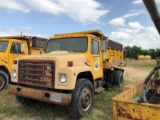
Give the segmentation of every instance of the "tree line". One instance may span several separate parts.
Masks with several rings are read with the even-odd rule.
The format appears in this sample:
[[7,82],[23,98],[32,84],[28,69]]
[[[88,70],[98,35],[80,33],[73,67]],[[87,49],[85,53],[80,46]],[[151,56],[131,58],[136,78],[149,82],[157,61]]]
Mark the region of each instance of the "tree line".
[[130,47],[132,46],[128,46],[124,47],[124,57],[127,58],[133,59],[137,59],[138,55],[150,55],[152,59],[155,59],[160,56],[160,49],[158,48],[154,49],[150,49],[146,50],[147,49],[143,49],[140,47],[134,46]]

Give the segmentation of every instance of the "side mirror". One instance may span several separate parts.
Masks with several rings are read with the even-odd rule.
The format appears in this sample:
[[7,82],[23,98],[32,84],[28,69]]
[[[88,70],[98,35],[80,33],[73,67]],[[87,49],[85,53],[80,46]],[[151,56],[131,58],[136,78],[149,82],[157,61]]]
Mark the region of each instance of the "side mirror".
[[108,45],[108,38],[106,37],[105,36],[101,43],[101,51],[104,52],[107,50],[107,45],[108,47],[107,43]]

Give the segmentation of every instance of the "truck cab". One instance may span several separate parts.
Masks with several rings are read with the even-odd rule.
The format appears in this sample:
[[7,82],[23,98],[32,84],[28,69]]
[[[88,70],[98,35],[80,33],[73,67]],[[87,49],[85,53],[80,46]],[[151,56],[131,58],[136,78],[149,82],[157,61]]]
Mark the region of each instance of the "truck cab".
[[[22,36],[2,36],[4,37],[0,37],[0,90],[2,90],[7,87],[8,83],[10,82],[10,78],[11,68],[13,64],[13,60],[20,57],[32,54],[39,54],[40,52],[43,53],[43,48],[35,48],[31,47],[32,43],[31,45],[32,41],[30,40],[31,38],[32,37]],[[45,43],[46,41],[48,39],[45,39]]]
[[[47,45],[45,49],[45,52],[48,53],[54,51],[66,51],[72,54],[77,54],[85,56],[86,60],[84,64],[90,66],[91,71],[90,71],[93,76],[93,80],[94,79],[102,78],[103,76],[103,67],[101,47],[101,37],[103,37],[101,32],[99,31],[91,31],[89,32],[81,32],[65,34],[56,34],[54,37],[50,38],[49,43],[48,41]],[[81,62],[80,60],[79,62]],[[95,34],[97,35],[94,35]]]

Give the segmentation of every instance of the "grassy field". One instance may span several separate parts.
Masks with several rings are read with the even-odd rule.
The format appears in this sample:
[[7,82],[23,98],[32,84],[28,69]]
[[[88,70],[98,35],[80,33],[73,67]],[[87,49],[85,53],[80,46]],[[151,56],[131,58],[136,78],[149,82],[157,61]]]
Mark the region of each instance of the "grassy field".
[[[7,90],[0,92],[0,120],[70,120],[70,119],[67,112],[67,108],[64,106],[60,106],[46,103],[42,102],[38,102],[34,104],[30,105],[22,105],[16,101],[15,96],[13,95],[8,94]],[[118,88],[114,87],[108,90],[104,91],[101,95],[95,96],[95,101],[94,106],[91,113],[86,116],[87,117],[82,118],[82,120],[111,120],[113,119],[112,110],[112,103],[111,98],[115,96],[117,94],[121,92],[122,92],[122,88]],[[124,73],[124,85],[130,84],[130,83],[139,81],[144,80],[144,79],[148,74],[151,69],[156,65],[156,61],[154,60],[147,60],[143,61],[133,60],[127,60],[127,66],[124,67],[125,72]]]

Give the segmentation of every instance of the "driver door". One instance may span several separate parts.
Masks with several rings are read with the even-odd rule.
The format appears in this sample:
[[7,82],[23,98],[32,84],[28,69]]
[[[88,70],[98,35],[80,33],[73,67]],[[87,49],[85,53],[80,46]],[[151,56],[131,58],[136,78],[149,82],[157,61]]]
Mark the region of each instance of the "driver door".
[[100,41],[98,40],[93,40],[92,38],[91,43],[91,52],[90,50],[91,54],[91,60],[90,60],[91,62],[91,66],[92,70],[91,70],[94,77],[94,79],[95,79],[103,77],[103,70],[102,57],[102,53],[100,51]]
[[22,56],[28,55],[27,43],[24,41],[22,42],[12,42],[11,45],[9,56],[9,68],[11,68],[13,64],[13,60]]

